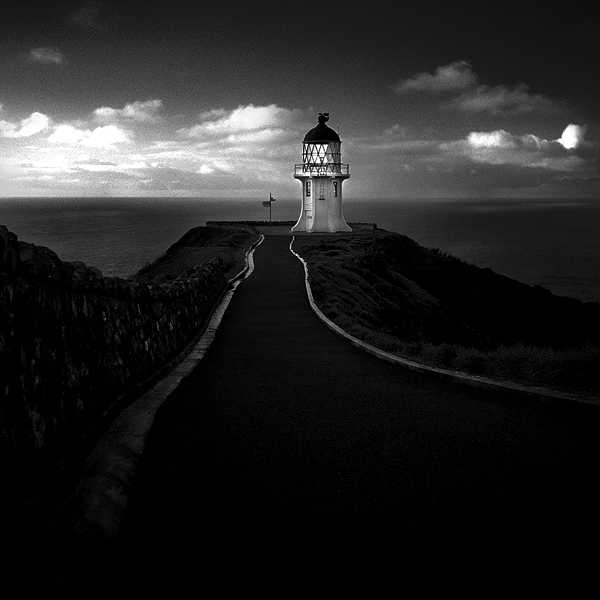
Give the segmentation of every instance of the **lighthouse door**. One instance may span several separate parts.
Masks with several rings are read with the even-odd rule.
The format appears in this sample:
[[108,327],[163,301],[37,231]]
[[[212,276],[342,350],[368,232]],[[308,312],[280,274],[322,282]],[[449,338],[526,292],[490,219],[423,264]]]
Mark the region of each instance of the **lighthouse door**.
[[310,182],[307,182],[307,193],[304,198],[304,205],[305,225],[305,229],[309,230],[312,224],[313,210],[313,202],[309,191],[310,189]]

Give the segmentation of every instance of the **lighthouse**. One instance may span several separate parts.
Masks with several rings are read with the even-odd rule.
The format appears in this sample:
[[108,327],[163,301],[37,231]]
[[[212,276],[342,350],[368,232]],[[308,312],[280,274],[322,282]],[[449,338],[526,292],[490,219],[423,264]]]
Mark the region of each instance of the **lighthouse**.
[[319,113],[318,124],[305,135],[303,142],[302,163],[295,165],[294,178],[302,182],[302,201],[300,217],[291,232],[348,232],[352,230],[345,221],[342,210],[342,182],[349,178],[349,164],[341,164],[341,141],[338,133],[325,124],[329,118],[329,113]]

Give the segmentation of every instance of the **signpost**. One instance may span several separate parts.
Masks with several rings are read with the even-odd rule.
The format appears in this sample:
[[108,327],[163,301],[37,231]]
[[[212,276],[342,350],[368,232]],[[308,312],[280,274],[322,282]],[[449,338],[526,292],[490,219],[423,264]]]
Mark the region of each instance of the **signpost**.
[[262,206],[265,207],[269,207],[269,225],[271,228],[271,224],[272,218],[271,220],[272,214],[272,204],[275,200],[270,193],[270,199],[266,201],[262,201]]

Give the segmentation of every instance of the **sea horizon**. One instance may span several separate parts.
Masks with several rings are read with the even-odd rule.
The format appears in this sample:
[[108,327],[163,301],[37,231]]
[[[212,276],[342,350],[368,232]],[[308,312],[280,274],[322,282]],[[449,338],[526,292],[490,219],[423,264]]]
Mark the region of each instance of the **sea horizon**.
[[[497,272],[530,285],[541,285],[554,293],[597,302],[600,298],[600,198],[424,198],[360,199],[344,198],[344,214],[347,222],[373,222],[380,228],[406,235],[423,246],[437,248],[480,267],[488,267]],[[100,269],[105,276],[128,277],[161,254],[191,228],[213,220],[269,220],[269,209],[262,207],[262,198],[135,197],[34,197],[0,198],[0,222],[23,241],[50,248],[64,261],[78,260]],[[272,221],[297,220],[301,201],[295,198],[276,199],[272,207]]]

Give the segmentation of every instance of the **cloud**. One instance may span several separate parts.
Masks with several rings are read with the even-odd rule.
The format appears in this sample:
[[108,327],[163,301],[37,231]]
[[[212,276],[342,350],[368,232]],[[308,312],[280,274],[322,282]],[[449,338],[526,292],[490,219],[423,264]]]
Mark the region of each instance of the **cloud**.
[[575,149],[580,147],[585,144],[584,137],[588,127],[584,125],[569,124],[565,129],[557,142],[567,149]]
[[18,133],[18,137],[28,137],[44,130],[47,129],[50,123],[50,119],[45,115],[35,111],[31,116],[21,122],[21,127]]
[[114,171],[119,169],[120,165],[113,161],[104,160],[96,158],[91,158],[83,156],[79,156],[72,164],[74,168],[86,171],[104,172],[109,171]]
[[87,119],[73,121],[69,123],[59,124],[48,138],[49,143],[70,146],[82,146],[102,148],[114,147],[115,145],[133,142],[133,133],[129,128],[141,123],[154,123],[160,120],[158,113],[162,108],[162,101],[158,99],[143,101],[137,101],[127,104],[122,108],[102,107],[95,109]]
[[29,59],[34,62],[39,63],[46,64],[61,65],[64,61],[64,56],[62,52],[54,48],[48,47],[33,48],[29,54]]
[[[170,129],[171,118],[161,116],[161,128],[152,128],[144,132],[138,130],[144,123],[155,122],[162,107],[160,99],[127,103],[123,108],[101,107],[93,111],[87,118],[56,125],[48,139],[48,148],[37,150],[50,156],[34,161],[29,157],[29,177],[44,177],[51,173],[57,186],[60,178],[72,178],[73,173],[90,188],[111,181],[118,185],[123,184],[131,191],[137,188],[141,194],[154,193],[229,195],[233,194],[258,195],[267,183],[270,187],[281,182],[282,163],[291,170],[289,156],[292,143],[295,154],[300,154],[297,129],[307,127],[302,121],[302,111],[284,109],[275,105],[263,106],[248,105],[229,110],[220,108],[204,112],[186,128]],[[296,184],[290,176],[289,188]]]
[[54,154],[52,155],[43,157],[29,162],[22,165],[25,169],[31,169],[40,171],[44,174],[57,172],[58,173],[73,172],[71,165],[71,161],[68,157],[61,154]]
[[368,186],[361,182],[385,181],[389,193],[402,194],[406,197],[514,197],[535,195],[540,196],[589,196],[594,194],[600,184],[599,147],[585,139],[586,126],[571,123],[555,136],[543,136],[532,133],[516,133],[506,129],[472,130],[462,137],[448,141],[435,138],[435,131],[408,126],[396,126],[386,129],[382,134],[353,139],[353,154],[359,157],[361,180],[355,177],[352,189],[368,192]]
[[421,73],[411,78],[405,80],[401,80],[395,87],[396,91],[401,94],[409,92],[431,92],[436,93],[463,90],[476,84],[477,80],[476,76],[472,71],[471,66],[467,61],[459,60],[444,66],[437,67],[434,74],[425,73]]
[[[4,194],[18,195],[18,181],[26,190],[35,181],[36,193],[46,190],[67,194],[234,196],[258,196],[271,188],[275,194],[297,194],[297,184],[291,176],[292,164],[300,160],[302,136],[310,126],[301,111],[272,104],[263,106],[243,105],[233,109],[218,108],[202,113],[182,128],[181,115],[171,118],[164,110],[160,99],[130,102],[118,108],[104,106],[70,122],[57,123],[41,113],[35,113],[22,120],[11,118],[0,122],[0,136],[26,138],[36,131],[48,130],[47,135],[19,144],[11,143],[10,160],[0,155],[0,177]],[[365,194],[374,181],[385,181],[385,192],[419,196],[489,196],[520,192],[565,195],[597,189],[600,179],[598,175],[598,148],[586,140],[586,126],[570,123],[553,136],[515,133],[507,127],[469,130],[449,141],[443,141],[434,128],[415,125],[395,125],[382,132],[344,140],[361,169],[352,182],[353,194],[362,188]],[[147,126],[160,116],[160,126]]]
[[502,85],[494,86],[480,85],[471,90],[465,92],[453,100],[449,101],[446,105],[465,112],[474,112],[494,114],[525,113],[530,113],[534,111],[551,112],[556,109],[556,103],[542,95],[530,93],[527,85],[520,84],[512,88]]
[[88,129],[80,129],[68,124],[63,124],[58,126],[48,139],[49,143],[67,145],[76,145],[80,144],[93,147],[109,147],[121,143],[126,143],[130,141],[129,137],[125,132],[115,125],[110,125],[98,127],[92,130]]
[[77,144],[86,137],[86,132],[82,130],[77,129],[71,125],[65,124],[57,126],[53,133],[49,136],[48,141],[52,143],[71,145]]
[[[301,151],[298,139],[309,126],[304,120],[301,110],[283,108],[273,104],[262,106],[249,105],[239,106],[233,110],[215,109],[200,114],[197,123],[178,130],[179,143],[159,144],[154,160],[193,168],[202,186],[246,186],[252,190],[255,186],[280,184],[282,169],[290,169],[294,156],[299,156]],[[295,183],[290,178],[290,188]]]
[[[6,166],[12,182],[25,178],[38,183],[52,179],[52,189],[59,189],[62,184],[72,192],[78,186],[87,186],[85,190],[117,190],[121,185],[131,194],[172,193],[176,195],[260,195],[266,186],[274,190],[284,187],[296,191],[296,183],[291,176],[293,162],[300,161],[302,136],[311,125],[301,110],[284,108],[276,105],[241,105],[234,109],[217,108],[203,112],[194,119],[182,121],[183,115],[169,115],[158,98],[132,101],[118,106],[108,104],[70,121],[36,123],[36,115],[21,122],[13,118],[0,122],[0,135],[13,137],[28,134],[45,124],[49,127],[45,136],[36,140],[36,145],[19,145],[12,155],[17,161]],[[1,189],[13,189],[12,184]]]
[[104,29],[108,20],[107,10],[102,2],[94,0],[90,0],[82,3],[72,12],[69,14],[68,19],[72,24],[79,28],[89,30],[95,30],[100,31]]
[[443,102],[442,107],[456,109],[464,112],[498,114],[530,113],[534,111],[553,112],[558,108],[558,103],[540,94],[531,93],[527,85],[522,83],[512,87],[504,85],[491,86],[479,83],[478,76],[474,73],[470,64],[466,61],[460,60],[444,66],[437,67],[434,73],[421,73],[411,78],[399,82],[394,88],[398,94],[421,93],[441,94],[453,96]]
[[516,147],[514,136],[503,130],[496,130],[498,131],[486,132],[471,132],[467,137],[467,143],[474,148],[512,148]]
[[476,163],[484,163],[492,165],[519,165],[523,167],[547,169],[557,171],[579,171],[593,168],[594,160],[590,161],[591,156],[578,153],[577,149],[586,145],[583,138],[585,131],[585,126],[569,124],[563,132],[561,138],[554,140],[548,140],[532,134],[518,135],[512,134],[504,130],[497,130],[488,132],[474,131],[469,133],[465,139],[440,145],[440,149],[445,153],[464,156]]
[[86,145],[95,146],[100,146],[104,147],[113,145],[119,143],[124,143],[129,142],[129,138],[125,132],[119,128],[113,125],[106,126],[95,128],[84,141]]
[[50,124],[50,118],[40,112],[34,112],[27,118],[22,120],[19,125],[13,123],[5,120],[0,120],[0,137],[11,138],[16,138],[29,137],[48,128]]
[[212,161],[209,163],[202,164],[197,171],[198,173],[206,175],[214,173],[216,171],[226,172],[226,173],[235,171],[231,164],[226,163],[222,161]]
[[266,106],[255,106],[251,104],[247,106],[241,106],[231,111],[226,111],[222,109],[210,111],[200,115],[201,122],[191,127],[178,130],[181,135],[192,138],[212,138],[217,137],[226,138],[230,137],[231,141],[253,142],[262,137],[263,141],[292,128],[294,124],[298,121],[299,111],[282,108],[274,104]]
[[96,119],[102,121],[125,120],[130,120],[140,122],[156,122],[159,118],[157,114],[163,107],[161,99],[155,99],[144,101],[137,101],[127,104],[121,109],[116,109],[109,107],[100,107],[93,112]]
[[431,128],[417,128],[410,126],[396,124],[385,129],[381,135],[374,135],[358,138],[354,138],[352,142],[355,151],[366,156],[374,152],[378,153],[393,154],[398,153],[404,155],[428,155],[437,148],[440,142],[436,138],[436,132]]

